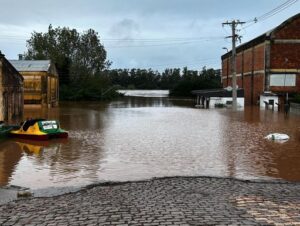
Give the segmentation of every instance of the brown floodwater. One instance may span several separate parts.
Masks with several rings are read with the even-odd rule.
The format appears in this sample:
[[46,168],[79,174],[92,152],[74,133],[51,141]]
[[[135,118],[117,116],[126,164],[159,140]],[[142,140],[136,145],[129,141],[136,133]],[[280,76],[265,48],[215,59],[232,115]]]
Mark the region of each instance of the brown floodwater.
[[[0,141],[0,186],[9,185],[16,185],[35,189],[53,187],[82,186],[103,181],[121,181],[147,179],[154,177],[173,176],[208,176],[231,177],[246,179],[283,179],[293,181],[300,181],[300,116],[290,114],[287,118],[281,113],[262,110],[256,107],[247,108],[243,111],[233,112],[228,109],[194,109],[192,101],[182,100],[174,100],[163,97],[126,97],[110,102],[62,102],[59,108],[47,109],[25,109],[25,117],[40,117],[59,120],[63,129],[69,130],[69,138],[44,142],[36,142],[17,139],[9,139]],[[274,132],[287,133],[291,139],[284,143],[277,143],[263,138],[267,135]]]

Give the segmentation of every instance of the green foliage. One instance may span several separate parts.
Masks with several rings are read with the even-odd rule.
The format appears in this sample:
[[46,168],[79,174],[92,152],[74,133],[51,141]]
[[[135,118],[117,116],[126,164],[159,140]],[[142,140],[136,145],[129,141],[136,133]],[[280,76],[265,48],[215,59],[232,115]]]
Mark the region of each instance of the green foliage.
[[81,34],[75,29],[71,29],[67,27],[60,28],[62,27],[53,28],[52,25],[49,25],[48,32],[44,33],[40,32],[33,32],[31,38],[27,42],[27,46],[28,50],[25,54],[25,58],[29,60],[42,60],[51,59],[56,64],[60,79],[60,84],[69,84],[84,77],[91,77],[96,75],[110,66],[110,62],[106,60],[106,52],[98,37],[98,33],[91,29]]
[[226,107],[226,105],[222,103],[216,103],[215,106],[215,108],[222,108]]
[[170,94],[172,96],[192,96],[191,91],[193,90],[210,89],[221,88],[220,70],[208,69],[208,70],[204,67],[199,73],[197,71],[189,70],[186,68],[183,69],[183,76],[181,80],[177,83],[173,89],[171,89]]
[[298,94],[296,94],[293,99],[293,102],[298,103],[300,104],[300,93]]
[[116,84],[119,85],[124,88],[133,89],[159,89],[160,87],[159,85],[160,75],[157,71],[153,71],[152,69],[145,70],[147,69],[130,69],[132,70],[124,69],[114,69],[107,71],[107,72],[112,84]]
[[181,70],[177,68],[173,69],[165,69],[165,71],[161,73],[154,71],[150,69],[130,69],[132,70],[124,69],[116,69],[107,71],[109,79],[111,80],[112,84],[117,84],[126,89],[167,89],[171,90],[171,95],[176,96],[191,96],[191,91],[196,89],[200,89],[221,88],[220,70],[209,69],[203,68],[202,71],[190,70],[186,67]]
[[31,37],[27,42],[27,46],[28,50],[25,54],[25,58],[31,60],[43,60],[50,59],[55,63],[58,70],[60,81],[60,100],[96,100],[109,99],[118,95],[116,89],[121,87],[131,89],[167,89],[171,90],[171,95],[178,96],[190,96],[192,90],[201,89],[220,88],[220,72],[216,70],[203,68],[202,71],[190,70],[185,66],[182,71],[178,68],[171,69],[167,68],[164,72],[160,73],[151,69],[118,69],[108,70],[110,62],[106,60],[106,51],[101,43],[97,32],[91,29],[80,34],[76,29],[71,29],[67,27],[60,27],[54,28],[50,25],[47,32],[33,32]]
[[60,99],[63,100],[70,100],[74,101],[83,100],[108,100],[116,97],[119,96],[118,91],[117,93],[118,86],[112,86],[110,82],[106,77],[102,76],[96,76],[98,77],[94,77],[88,78],[79,83],[80,82],[73,82],[72,84],[68,85],[62,85],[60,88]]

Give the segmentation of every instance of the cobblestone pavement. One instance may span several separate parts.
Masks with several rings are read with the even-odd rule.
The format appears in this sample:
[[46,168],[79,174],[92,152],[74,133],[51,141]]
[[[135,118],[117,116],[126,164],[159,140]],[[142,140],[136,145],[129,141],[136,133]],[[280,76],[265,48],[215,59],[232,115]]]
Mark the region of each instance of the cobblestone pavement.
[[50,198],[34,198],[15,201],[0,206],[0,225],[89,225],[191,225],[300,225],[300,183],[272,183],[266,182],[258,183],[229,179],[196,177],[192,178],[175,178],[155,179],[148,181],[123,183],[108,185],[91,186],[78,192]]

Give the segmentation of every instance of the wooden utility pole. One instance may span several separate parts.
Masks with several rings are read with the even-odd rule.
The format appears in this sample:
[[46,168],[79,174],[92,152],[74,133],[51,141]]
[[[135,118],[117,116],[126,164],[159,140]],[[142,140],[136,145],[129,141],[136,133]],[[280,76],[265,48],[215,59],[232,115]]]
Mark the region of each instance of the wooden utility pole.
[[228,36],[227,38],[232,38],[232,56],[231,65],[232,83],[232,106],[233,110],[237,110],[237,87],[236,68],[236,43],[237,39],[240,39],[240,35],[239,37],[236,33],[236,28],[237,26],[245,23],[246,22],[241,22],[238,20],[233,20],[230,22],[228,21],[224,23],[222,23],[223,27],[224,25],[228,25],[231,26],[232,30],[232,36]]

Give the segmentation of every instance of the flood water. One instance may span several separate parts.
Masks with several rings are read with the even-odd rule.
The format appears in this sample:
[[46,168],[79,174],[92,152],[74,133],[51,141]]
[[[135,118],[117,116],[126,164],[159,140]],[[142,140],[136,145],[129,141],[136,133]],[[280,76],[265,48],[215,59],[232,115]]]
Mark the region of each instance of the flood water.
[[[59,120],[63,129],[69,130],[69,138],[65,140],[53,140],[46,142],[37,142],[14,139],[0,141],[0,186],[9,185],[17,185],[34,189],[51,187],[80,186],[103,181],[121,181],[147,179],[154,177],[173,176],[208,176],[231,177],[246,179],[282,179],[294,181],[300,181],[300,116],[294,115],[285,116],[281,113],[261,110],[255,107],[247,108],[243,111],[233,112],[229,109],[194,109],[192,101],[167,99],[164,94],[160,98],[156,93],[147,97],[126,97],[110,102],[62,102],[59,108],[47,109],[26,109],[24,117],[40,117]],[[274,132],[286,133],[290,136],[290,140],[284,143],[277,143],[263,139],[267,135]]]

